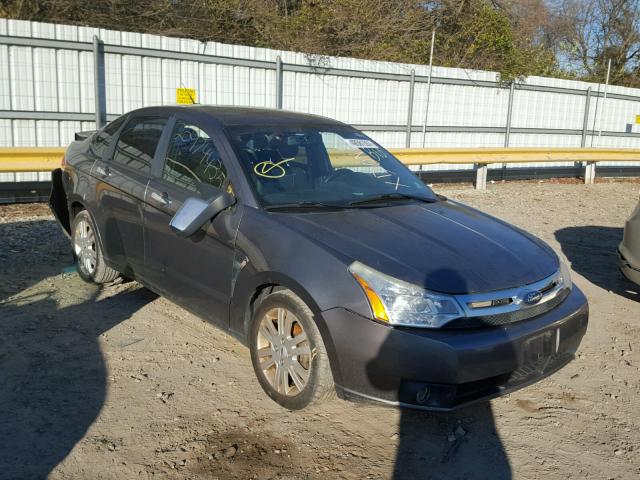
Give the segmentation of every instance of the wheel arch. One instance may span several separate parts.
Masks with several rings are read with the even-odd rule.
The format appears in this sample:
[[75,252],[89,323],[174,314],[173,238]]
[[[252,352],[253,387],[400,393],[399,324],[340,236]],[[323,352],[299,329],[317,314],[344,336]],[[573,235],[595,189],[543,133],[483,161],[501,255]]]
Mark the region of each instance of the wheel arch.
[[251,316],[262,298],[275,290],[282,289],[290,290],[304,302],[310,308],[314,315],[320,312],[320,308],[311,295],[301,284],[290,277],[281,273],[272,271],[267,271],[252,274],[239,275],[236,281],[232,303],[232,322],[231,329],[243,334],[243,338],[247,338]]
[[70,218],[72,222],[73,220],[77,214],[83,210],[88,210],[84,204],[80,201],[76,199],[71,202],[69,206]]
[[266,271],[252,274],[247,273],[244,275],[240,274],[235,285],[231,306],[231,321],[230,328],[240,340],[249,346],[249,330],[252,317],[261,300],[274,291],[285,289],[290,291],[302,300],[309,308],[313,315],[313,319],[319,331],[328,355],[334,381],[339,384],[340,379],[334,342],[327,325],[322,315],[322,311],[312,296],[299,282],[284,274],[272,271]]
[[[103,257],[109,266],[109,262],[106,256],[102,236],[94,215],[91,210],[82,199],[82,198],[76,195],[72,195],[69,199],[70,228],[72,227],[76,216],[82,211],[86,211],[90,217],[94,228],[96,237],[103,254]],[[70,236],[73,238],[73,233],[70,229]]]

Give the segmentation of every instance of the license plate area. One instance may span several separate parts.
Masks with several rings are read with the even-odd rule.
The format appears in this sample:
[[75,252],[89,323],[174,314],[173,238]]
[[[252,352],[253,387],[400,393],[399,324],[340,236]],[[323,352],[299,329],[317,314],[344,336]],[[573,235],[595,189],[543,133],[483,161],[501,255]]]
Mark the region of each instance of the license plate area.
[[556,353],[558,340],[559,330],[554,329],[543,332],[529,338],[523,343],[522,348],[520,361],[521,365],[535,365],[542,362]]

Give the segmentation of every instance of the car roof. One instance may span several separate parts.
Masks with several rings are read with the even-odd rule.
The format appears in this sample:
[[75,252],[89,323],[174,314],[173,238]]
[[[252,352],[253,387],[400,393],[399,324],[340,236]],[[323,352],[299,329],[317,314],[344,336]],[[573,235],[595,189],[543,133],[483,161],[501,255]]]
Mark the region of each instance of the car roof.
[[311,114],[276,109],[248,107],[224,106],[198,105],[183,105],[148,107],[135,110],[130,113],[134,114],[171,115],[186,111],[210,116],[225,126],[282,125],[311,126],[320,125],[334,125],[347,126],[346,124],[330,118]]

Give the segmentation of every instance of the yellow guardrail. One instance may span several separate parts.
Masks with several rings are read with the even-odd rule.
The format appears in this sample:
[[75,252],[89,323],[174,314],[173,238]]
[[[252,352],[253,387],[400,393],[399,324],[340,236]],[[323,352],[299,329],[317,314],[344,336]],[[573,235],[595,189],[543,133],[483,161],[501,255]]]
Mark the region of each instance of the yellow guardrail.
[[417,165],[446,163],[457,164],[480,164],[485,165],[495,163],[524,163],[547,162],[588,162],[611,161],[640,161],[640,149],[578,148],[512,147],[508,148],[446,148],[420,149],[406,148],[389,150],[406,165]]
[[32,148],[22,147],[12,147],[10,148],[0,148],[0,172],[36,172],[51,171],[60,166],[66,148],[62,147],[36,147]]
[[[477,164],[476,188],[484,189],[486,185],[486,165],[497,163],[575,162],[586,162],[585,183],[593,183],[595,175],[595,163],[602,161],[640,161],[640,149],[584,148],[539,148],[518,147],[514,148],[468,148],[390,149],[391,152],[407,165],[448,164]],[[33,172],[50,171],[60,166],[65,147],[37,147],[35,148],[0,148],[0,172]]]

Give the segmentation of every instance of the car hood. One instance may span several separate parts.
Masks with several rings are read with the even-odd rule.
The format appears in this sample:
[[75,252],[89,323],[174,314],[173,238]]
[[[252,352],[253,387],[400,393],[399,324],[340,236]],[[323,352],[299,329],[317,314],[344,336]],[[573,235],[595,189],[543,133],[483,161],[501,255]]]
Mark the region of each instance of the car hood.
[[366,208],[324,212],[275,214],[278,222],[302,235],[314,243],[343,257],[348,262],[357,260],[383,273],[430,290],[445,293],[466,293],[483,292],[524,286],[542,279],[556,272],[559,268],[558,257],[545,243],[519,229],[464,205],[447,200],[434,203],[412,203],[379,208]]

